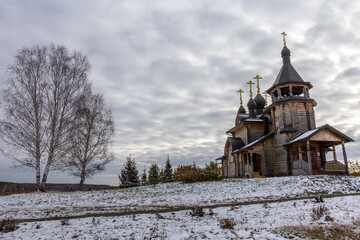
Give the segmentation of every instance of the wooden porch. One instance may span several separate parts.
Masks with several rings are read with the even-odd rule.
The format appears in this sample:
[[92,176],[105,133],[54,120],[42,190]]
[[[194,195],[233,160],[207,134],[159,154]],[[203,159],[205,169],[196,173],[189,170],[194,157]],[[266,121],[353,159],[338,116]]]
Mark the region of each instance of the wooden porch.
[[[289,157],[290,166],[293,175],[313,175],[326,174],[347,175],[349,174],[345,143],[353,140],[327,125],[326,126],[303,133],[292,140],[286,145]],[[341,145],[342,151],[342,162],[338,160],[338,154],[336,151],[336,146]],[[327,159],[326,156],[328,152],[332,152],[332,159]]]

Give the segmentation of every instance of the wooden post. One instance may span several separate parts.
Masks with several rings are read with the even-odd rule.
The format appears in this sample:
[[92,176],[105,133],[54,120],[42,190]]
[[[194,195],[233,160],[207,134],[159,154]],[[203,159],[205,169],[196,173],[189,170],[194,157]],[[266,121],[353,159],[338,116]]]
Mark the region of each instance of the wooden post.
[[346,174],[349,175],[349,169],[347,160],[347,156],[345,148],[344,141],[342,141],[342,147],[343,155],[344,163],[346,167]]
[[237,156],[235,155],[233,156],[234,162],[234,177],[238,176],[237,175]]
[[277,89],[278,99],[282,98],[281,91],[280,89]]
[[335,144],[333,144],[333,157],[335,162],[337,162],[337,158],[336,151]]
[[250,162],[250,153],[246,153],[246,170],[250,176],[249,164]]
[[243,154],[239,153],[239,176],[242,177],[242,155]]
[[310,145],[308,140],[306,143],[307,148],[307,152],[308,164],[309,174],[312,175],[312,160],[311,158]]
[[308,98],[309,96],[308,97],[308,92],[306,88],[307,87],[303,87],[303,91],[304,97]]
[[262,152],[262,167],[261,165],[262,176],[267,176],[267,167],[266,162],[265,147],[265,140],[262,144],[263,151]]
[[290,96],[293,96],[292,86],[289,86],[289,92]]
[[228,171],[229,173],[229,157],[227,157],[226,162],[226,177],[229,177]]
[[251,171],[250,169],[251,173],[251,177],[254,177],[254,163],[253,158],[253,154],[251,151],[250,155],[251,163],[250,161],[251,167],[250,165],[251,169]]
[[275,98],[274,94],[271,94],[272,103],[275,102],[276,99]]
[[300,145],[298,145],[299,159],[300,164],[300,168],[303,169],[302,162],[303,161],[302,158],[302,154]]

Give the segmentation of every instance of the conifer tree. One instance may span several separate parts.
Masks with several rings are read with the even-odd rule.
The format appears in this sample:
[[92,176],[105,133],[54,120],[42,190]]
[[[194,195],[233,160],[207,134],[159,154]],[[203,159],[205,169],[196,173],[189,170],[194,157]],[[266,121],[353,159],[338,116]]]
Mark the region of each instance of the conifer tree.
[[141,176],[141,183],[140,181],[141,185],[146,185],[147,183],[147,177],[146,170],[144,167],[144,170]]
[[159,183],[160,178],[159,173],[159,168],[157,164],[155,163],[153,163],[150,168],[149,171],[148,176],[148,180],[149,184],[155,184]]
[[164,175],[164,168],[162,167],[160,168],[159,177],[159,181],[163,183],[165,182]]
[[139,186],[140,183],[139,178],[138,171],[136,167],[135,158],[130,155],[128,156],[123,168],[122,167],[120,175],[118,175],[120,183],[120,187],[128,187]]
[[173,171],[172,167],[170,163],[169,155],[168,154],[167,159],[165,165],[164,171],[163,172],[163,176],[164,182],[172,182],[173,180]]

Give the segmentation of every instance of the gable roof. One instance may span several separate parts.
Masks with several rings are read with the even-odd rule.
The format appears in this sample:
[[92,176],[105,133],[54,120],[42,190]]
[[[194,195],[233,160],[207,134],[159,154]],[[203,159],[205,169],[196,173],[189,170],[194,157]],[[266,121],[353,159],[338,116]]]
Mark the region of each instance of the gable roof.
[[342,133],[333,127],[327,124],[320,127],[304,132],[301,133],[296,135],[292,138],[290,140],[286,145],[285,143],[286,146],[291,145],[297,143],[306,141],[310,139],[315,135],[320,132],[326,129],[335,134],[339,136],[345,140],[345,142],[353,142],[354,140]]
[[243,151],[253,146],[255,146],[255,145],[264,141],[268,138],[274,134],[274,132],[271,132],[267,134],[262,136],[259,138],[253,141],[245,146],[242,147],[242,148],[235,151],[232,152],[234,153],[238,153]]
[[227,141],[230,143],[232,148],[232,152],[234,152],[236,150],[241,149],[244,145],[245,147],[245,144],[241,138],[229,137],[228,137]]

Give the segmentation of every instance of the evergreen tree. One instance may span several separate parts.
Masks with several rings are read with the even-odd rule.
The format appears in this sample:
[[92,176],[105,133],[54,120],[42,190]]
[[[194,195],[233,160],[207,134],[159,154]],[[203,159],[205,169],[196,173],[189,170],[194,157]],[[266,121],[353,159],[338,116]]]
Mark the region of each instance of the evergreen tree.
[[160,178],[159,173],[159,168],[157,164],[155,163],[153,163],[150,168],[149,171],[148,176],[148,180],[149,184],[155,184],[159,183]]
[[144,170],[141,176],[141,185],[146,185],[147,183],[147,177],[146,170],[144,167]]
[[169,155],[168,154],[167,159],[165,165],[164,171],[163,172],[163,176],[164,182],[172,182],[173,180],[173,171],[172,167],[170,163]]
[[164,175],[164,171],[163,167],[160,168],[159,177],[159,181],[163,183],[165,182]]
[[140,182],[139,183],[139,178],[138,171],[136,167],[135,158],[130,155],[127,158],[123,168],[122,167],[120,175],[118,175],[120,183],[120,187],[128,187],[139,186]]

